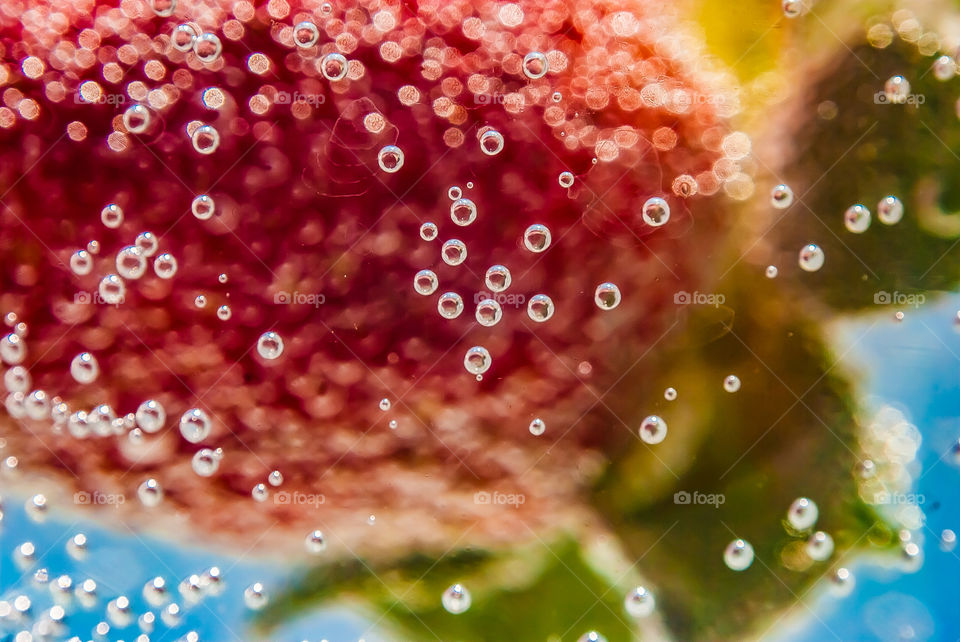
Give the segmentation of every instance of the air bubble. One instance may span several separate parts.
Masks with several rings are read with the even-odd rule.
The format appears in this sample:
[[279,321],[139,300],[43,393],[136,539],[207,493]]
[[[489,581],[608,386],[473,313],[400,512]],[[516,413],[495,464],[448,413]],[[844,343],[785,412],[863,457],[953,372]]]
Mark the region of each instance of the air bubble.
[[539,253],[548,249],[552,241],[552,237],[550,231],[545,225],[539,224],[532,224],[525,230],[523,238],[524,246],[531,252]]
[[804,270],[808,272],[814,272],[821,269],[825,261],[825,256],[823,251],[818,245],[810,243],[803,247],[800,252],[798,258],[799,266]]
[[268,483],[272,486],[277,487],[282,485],[284,479],[282,473],[278,470],[273,470],[268,476]]
[[381,169],[388,173],[394,173],[400,170],[404,163],[404,152],[398,147],[393,145],[389,145],[382,148],[378,154],[378,163]]
[[484,280],[486,285],[492,292],[497,293],[502,292],[509,288],[512,282],[512,276],[510,270],[505,266],[497,264],[487,269]]
[[667,424],[662,418],[656,415],[649,415],[642,421],[638,432],[640,437],[645,443],[652,444],[657,444],[661,442],[665,439],[667,432]]
[[589,631],[578,638],[577,642],[608,642],[606,637],[602,635],[596,631]]
[[457,239],[452,239],[443,243],[441,251],[441,256],[444,262],[449,265],[454,266],[462,264],[467,259],[467,247],[463,242]]
[[262,483],[258,483],[253,487],[251,491],[251,495],[254,500],[258,502],[265,502],[269,495],[269,491],[266,485]]
[[139,233],[135,240],[135,244],[142,252],[145,257],[150,257],[154,255],[158,247],[159,242],[156,236],[151,232],[146,231]]
[[206,155],[214,153],[218,147],[220,142],[220,136],[218,131],[213,127],[209,125],[204,125],[197,128],[191,136],[192,144],[195,150],[199,153]]
[[782,5],[783,14],[788,18],[794,18],[803,15],[806,11],[806,7],[803,0],[783,0]]
[[846,597],[852,592],[855,585],[855,577],[846,567],[839,567],[830,575],[830,585],[831,593],[837,597]]
[[244,602],[247,608],[251,610],[259,610],[265,607],[268,602],[268,597],[262,583],[256,582],[247,587],[244,591]]
[[793,202],[794,198],[794,194],[791,188],[785,184],[780,184],[771,189],[771,205],[777,209],[784,209],[790,206]]
[[667,387],[664,392],[664,398],[668,401],[673,401],[677,399],[678,394],[676,390],[672,387]]
[[156,479],[151,478],[140,484],[137,491],[138,497],[140,501],[144,506],[149,508],[154,507],[160,504],[163,498],[163,489]]
[[307,552],[314,555],[322,553],[326,548],[326,540],[322,531],[318,530],[314,530],[305,537],[305,548]]
[[633,618],[643,618],[647,617],[653,613],[655,606],[655,600],[653,595],[642,586],[638,586],[629,592],[626,596],[624,602],[625,611]]
[[104,207],[101,212],[101,220],[104,226],[111,229],[116,229],[123,223],[124,215],[122,208],[118,204],[111,203]]
[[448,196],[451,200],[456,201],[462,197],[462,191],[459,186],[451,186],[448,190]]
[[529,78],[535,80],[541,78],[547,74],[549,70],[548,60],[544,54],[539,52],[531,52],[525,55],[522,65],[523,73]]
[[856,204],[849,207],[844,214],[844,224],[847,230],[853,233],[863,233],[869,228],[871,221],[871,215],[869,209],[861,204]]
[[215,450],[208,448],[203,448],[195,453],[192,458],[191,465],[193,470],[198,476],[205,477],[209,477],[216,473],[220,463],[221,458]]
[[746,540],[738,539],[731,542],[726,548],[723,556],[726,566],[732,570],[737,571],[744,571],[751,565],[754,559],[754,551],[752,546]]
[[546,322],[552,317],[555,311],[555,307],[551,298],[544,294],[536,294],[528,302],[527,311],[529,318],[536,322]]
[[482,346],[474,346],[467,351],[464,358],[464,365],[466,370],[470,373],[476,375],[480,375],[486,372],[490,367],[492,363],[492,359],[488,350]]
[[778,268],[773,265],[769,265],[765,270],[765,274],[766,278],[771,279],[775,279],[778,275]]
[[657,197],[652,197],[645,202],[642,208],[642,217],[645,222],[652,227],[658,227],[667,223],[670,217],[670,209],[669,205],[663,198]]
[[101,299],[106,303],[112,305],[117,305],[123,303],[125,295],[125,285],[122,279],[116,274],[108,274],[99,283],[98,289]]
[[216,313],[218,318],[223,321],[226,321],[230,319],[232,315],[232,311],[229,305],[224,304],[224,305],[219,306]]
[[93,258],[87,250],[81,249],[72,254],[70,258],[69,263],[72,272],[79,276],[89,275],[93,268]]
[[269,331],[262,334],[258,339],[257,348],[258,354],[265,359],[272,360],[279,358],[282,354],[284,349],[284,344],[282,339],[277,332]]
[[598,285],[595,291],[595,302],[598,307],[603,310],[611,310],[617,307],[621,301],[621,293],[619,288],[615,283],[606,282]]
[[348,63],[346,59],[342,54],[334,52],[326,55],[322,60],[320,64],[321,72],[326,79],[330,81],[339,81],[346,77],[348,70]]
[[147,130],[151,122],[151,116],[149,110],[143,104],[133,104],[124,111],[123,118],[123,123],[128,132],[135,134],[140,134]]
[[209,435],[211,431],[211,422],[207,414],[201,409],[197,408],[193,408],[183,413],[179,422],[179,429],[181,434],[185,440],[191,443],[198,443],[205,440]]
[[886,225],[893,225],[899,222],[902,218],[904,212],[904,208],[902,203],[896,196],[888,195],[881,200],[877,206],[877,217],[880,222]]
[[176,274],[178,267],[177,261],[174,256],[168,253],[163,253],[156,257],[154,261],[154,270],[157,276],[163,279],[170,279]]
[[89,384],[97,379],[99,372],[99,365],[95,356],[88,352],[84,352],[77,355],[72,359],[70,367],[70,374],[75,381],[81,384]]
[[455,319],[463,312],[464,304],[461,296],[454,292],[447,292],[438,297],[438,311],[441,316],[446,319]]
[[389,410],[392,406],[391,402],[388,398],[384,398],[379,401],[378,407],[385,412]]
[[540,436],[545,432],[546,426],[545,422],[540,418],[535,418],[530,422],[529,427],[529,431],[532,435],[536,436]]
[[207,304],[206,296],[200,294],[194,299],[194,304],[196,308],[201,309],[205,308]]
[[297,46],[303,48],[309,48],[315,45],[319,39],[320,35],[318,27],[314,23],[307,21],[303,21],[294,26],[294,41]]
[[147,261],[141,249],[135,245],[125,247],[118,252],[115,261],[117,271],[122,278],[134,280],[143,276],[147,268]]
[[790,506],[787,513],[787,520],[791,527],[798,531],[804,531],[814,526],[819,516],[819,512],[816,503],[806,497],[801,497],[794,500]]
[[414,289],[420,294],[426,296],[433,294],[436,290],[438,286],[438,279],[436,274],[427,268],[418,272],[414,278]]
[[477,219],[477,208],[475,204],[472,200],[465,198],[459,198],[450,205],[450,216],[454,223],[460,226],[465,226],[469,225]]
[[212,33],[206,32],[196,37],[193,43],[193,51],[202,62],[207,63],[212,63],[219,57],[222,51],[222,44],[218,36]]
[[828,534],[822,531],[816,531],[808,540],[805,549],[809,557],[815,561],[824,561],[832,555],[834,548],[834,542],[832,537]]
[[725,377],[723,382],[723,386],[724,390],[730,393],[736,392],[741,388],[741,383],[740,378],[732,374]]
[[497,324],[502,319],[502,309],[499,303],[493,299],[488,298],[480,301],[477,305],[475,313],[475,317],[478,323],[485,327],[491,327]]
[[175,12],[177,5],[177,0],[150,0],[150,4],[151,8],[156,15],[160,17],[169,17]]
[[15,366],[4,372],[4,386],[9,393],[17,392],[25,393],[29,389],[31,382],[31,377],[28,370],[22,366]]
[[446,611],[455,615],[464,613],[470,608],[471,602],[471,597],[470,593],[465,587],[460,584],[454,584],[444,591],[441,598],[442,605]]
[[171,46],[175,49],[181,52],[186,52],[191,50],[197,37],[196,32],[192,26],[188,24],[181,24],[174,28],[171,37]]
[[910,94],[910,82],[900,75],[896,75],[889,78],[884,85],[884,94],[888,102],[895,104],[901,104],[906,103]]
[[558,178],[558,182],[561,187],[568,188],[572,186],[575,180],[574,175],[568,171],[564,171],[559,174]]
[[211,196],[204,194],[196,196],[192,201],[191,206],[191,210],[194,216],[200,220],[208,220],[213,216],[215,209],[215,203]]
[[957,71],[956,61],[950,55],[942,55],[934,62],[932,67],[934,76],[937,80],[943,81],[947,81],[954,77]]
[[438,229],[436,224],[432,222],[425,222],[420,227],[420,237],[426,241],[433,241],[438,236]]
[[481,151],[485,154],[491,156],[499,154],[502,150],[504,146],[504,138],[501,133],[494,129],[488,129],[480,136],[479,141]]

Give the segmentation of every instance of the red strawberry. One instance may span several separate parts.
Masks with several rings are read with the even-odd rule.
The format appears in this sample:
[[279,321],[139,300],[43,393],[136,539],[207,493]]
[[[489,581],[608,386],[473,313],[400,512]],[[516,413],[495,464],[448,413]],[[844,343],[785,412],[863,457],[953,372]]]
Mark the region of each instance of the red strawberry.
[[[3,420],[5,438],[24,469],[44,468],[76,490],[133,493],[148,477],[160,481],[166,501],[148,511],[132,500],[124,507],[152,521],[188,510],[192,530],[273,542],[286,531],[299,538],[320,524],[353,550],[388,548],[401,541],[445,548],[469,529],[465,542],[490,544],[528,533],[518,525],[561,527],[578,516],[577,492],[595,471],[596,451],[616,449],[635,438],[641,414],[628,390],[645,372],[643,359],[673,322],[673,292],[696,289],[724,222],[717,209],[696,204],[716,190],[733,165],[720,151],[731,106],[721,77],[705,70],[701,54],[660,2],[527,2],[322,3],[177,2],[122,0],[120,7],[65,1],[24,3],[0,15],[5,87],[0,117],[2,219],[0,308],[24,323],[30,386],[7,400],[18,421]],[[23,407],[34,389],[62,398],[72,413],[107,403],[120,417],[152,398],[167,411],[162,431],[131,441],[129,423],[116,422],[117,435],[77,438],[61,423],[30,419]],[[105,276],[141,268],[137,250],[116,256],[146,231],[158,242],[142,278],[124,278],[124,299],[118,305],[90,304]],[[504,264],[512,275],[499,322],[487,328],[474,319],[487,267]],[[195,408],[207,414],[212,430],[191,444],[176,427],[180,416]],[[223,448],[219,470],[205,478],[191,470],[191,458],[200,447]],[[95,355],[100,376],[82,385],[69,376],[71,360],[82,351]],[[464,227],[451,220],[453,187],[476,206],[476,219]],[[662,196],[671,210],[667,225],[654,228],[642,216],[645,201]],[[285,479],[268,502],[255,504],[250,490],[276,468]],[[96,240],[100,246],[88,275],[70,271],[71,255]],[[524,231],[536,223],[548,229],[552,242],[541,254],[526,249]],[[612,311],[599,308],[594,291],[604,281],[618,285],[623,301]],[[529,317],[526,305],[537,294],[549,295],[556,312],[542,324]],[[463,362],[474,345],[488,350],[490,365],[479,382]],[[440,317],[437,298],[447,291],[461,295],[464,312],[454,320]],[[485,504],[476,491],[524,495],[518,511]],[[258,339],[269,331],[281,337],[283,353],[272,361],[259,356]],[[468,257],[455,267],[441,260],[443,242],[462,240]],[[438,288],[427,297],[414,290],[414,275],[425,268],[437,274]],[[158,278],[152,263],[167,252],[179,266],[172,278]],[[100,211],[110,203],[123,210],[117,228],[105,228]],[[325,496],[322,508],[297,505],[295,492]],[[420,226],[429,220],[440,229],[435,241],[421,240]],[[369,514],[389,527],[362,538]],[[534,437],[527,426],[539,416],[546,433]],[[469,219],[471,205],[460,203],[453,215]],[[574,175],[571,187],[560,186],[563,171]]]

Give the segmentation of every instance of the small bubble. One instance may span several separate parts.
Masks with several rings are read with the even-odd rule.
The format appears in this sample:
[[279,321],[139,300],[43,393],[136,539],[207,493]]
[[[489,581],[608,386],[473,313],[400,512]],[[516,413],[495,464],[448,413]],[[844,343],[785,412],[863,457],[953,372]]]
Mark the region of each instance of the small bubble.
[[528,302],[527,310],[529,318],[536,322],[546,322],[552,317],[555,311],[555,307],[551,298],[544,294],[536,294]]
[[150,257],[154,255],[158,247],[158,240],[152,232],[144,231],[137,236],[135,240],[135,244],[142,252],[145,257]]
[[251,610],[259,610],[265,607],[268,602],[268,597],[262,583],[256,582],[247,587],[244,591],[244,602],[247,608]]
[[471,602],[471,597],[470,593],[465,587],[460,584],[454,584],[444,591],[441,598],[442,605],[446,611],[455,615],[464,613],[470,608]]
[[404,152],[398,147],[393,145],[389,145],[382,148],[378,153],[378,163],[381,169],[388,173],[394,173],[400,170],[404,163]]
[[676,399],[678,395],[677,391],[672,387],[667,387],[664,392],[664,398],[668,401],[672,401]]
[[115,261],[117,271],[121,277],[132,280],[139,279],[146,272],[147,266],[147,262],[146,257],[141,249],[135,246],[127,246],[118,252]]
[[477,217],[477,208],[475,204],[472,200],[465,198],[459,198],[450,205],[450,216],[454,223],[460,226],[465,226],[469,225],[475,221]]
[[66,547],[69,556],[75,560],[80,561],[86,558],[88,551],[88,540],[86,535],[82,533],[77,533],[67,542]]
[[91,254],[95,255],[99,254],[100,246],[99,242],[95,240],[90,240],[87,245],[87,251]]
[[817,531],[808,539],[805,549],[809,557],[815,561],[824,561],[832,555],[834,548],[834,542],[832,537],[828,534],[822,531]]
[[577,642],[608,642],[606,637],[595,631],[589,631],[578,638]]
[[155,14],[160,17],[169,17],[175,12],[177,5],[177,0],[150,0],[150,5]]
[[467,351],[464,358],[464,365],[467,371],[472,374],[477,375],[485,373],[490,367],[492,363],[492,359],[488,350],[482,346],[474,346]]
[[540,418],[535,418],[530,422],[529,427],[529,431],[532,435],[536,436],[540,436],[545,432],[546,426],[545,422]]
[[663,419],[656,415],[649,415],[642,421],[638,432],[640,437],[645,443],[652,444],[657,444],[661,442],[665,439],[667,432],[667,424]]
[[426,296],[433,294],[436,290],[438,286],[438,277],[434,272],[428,269],[418,271],[414,278],[414,289],[420,294]]
[[174,28],[171,37],[171,46],[175,49],[181,52],[186,52],[191,50],[197,37],[197,33],[191,25],[187,24],[180,24]]
[[895,196],[889,195],[880,200],[877,206],[877,217],[880,222],[886,225],[893,225],[899,222],[902,218],[904,211],[903,203]]
[[462,197],[462,191],[459,186],[451,186],[448,190],[448,196],[451,200],[456,201]]
[[228,275],[225,273],[221,273],[218,277],[218,281],[222,284],[224,284],[228,282]]
[[135,414],[136,424],[144,431],[148,433],[154,433],[162,429],[166,421],[166,413],[161,403],[155,400],[146,400],[140,404]]
[[89,384],[96,380],[99,374],[99,365],[97,359],[90,352],[83,352],[75,356],[71,362],[70,369],[70,373],[74,380],[81,384]]
[[125,285],[122,279],[116,274],[108,274],[99,283],[98,289],[101,299],[106,303],[112,305],[117,305],[123,302],[125,294]]
[[497,264],[487,269],[484,280],[486,285],[492,292],[497,293],[502,292],[509,288],[512,282],[512,276],[510,270],[505,266]]
[[942,55],[933,63],[933,73],[936,79],[942,81],[947,81],[954,77],[957,71],[956,61],[950,55]]
[[232,315],[232,311],[229,305],[224,304],[224,305],[219,306],[216,313],[218,318],[223,321],[226,321],[230,319]]
[[278,333],[271,331],[263,333],[259,338],[257,345],[257,350],[260,356],[268,360],[273,360],[278,358],[282,355],[284,348],[284,344],[282,339]]
[[902,104],[907,102],[911,89],[909,81],[900,75],[896,75],[889,78],[884,85],[884,93],[888,102],[895,104]]
[[314,23],[307,21],[303,21],[294,26],[294,41],[297,46],[303,48],[309,48],[315,45],[319,39],[320,35],[318,27]]
[[558,92],[554,92],[551,96],[551,100],[556,103],[562,102],[561,101],[563,97],[561,92],[557,91]]
[[745,570],[752,564],[754,557],[754,551],[752,546],[744,540],[740,539],[736,539],[729,544],[726,548],[723,556],[726,566],[732,570],[737,571],[741,571]]
[[543,252],[551,246],[552,238],[550,231],[545,225],[539,224],[532,224],[525,230],[523,238],[524,245],[529,251],[537,253]]
[[420,227],[420,237],[427,242],[436,239],[438,233],[438,229],[435,223],[431,222],[425,222]]
[[93,268],[93,258],[87,250],[81,249],[72,254],[69,261],[70,267],[74,274],[80,276],[89,275]]
[[488,298],[480,301],[477,305],[475,313],[475,317],[478,323],[485,327],[490,327],[496,325],[502,317],[502,309],[499,303],[493,299]]
[[282,473],[278,470],[273,470],[268,476],[268,483],[272,486],[277,487],[282,484],[284,479]]
[[785,184],[779,184],[772,189],[771,194],[771,205],[777,209],[784,209],[790,206],[794,200],[794,194],[791,188]]
[[788,18],[794,18],[803,15],[807,10],[803,0],[782,0],[782,8],[784,15]]
[[667,223],[670,217],[670,209],[669,205],[663,198],[657,197],[652,197],[645,202],[642,208],[642,217],[645,222],[652,227],[658,227]]
[[251,495],[254,500],[258,502],[265,502],[269,495],[269,491],[267,487],[264,483],[258,483],[253,487],[251,491]]
[[140,134],[147,130],[151,122],[151,114],[147,107],[138,103],[132,105],[125,110],[122,120],[127,131],[133,134]]
[[213,216],[215,209],[215,203],[212,197],[206,194],[202,194],[196,196],[192,201],[191,206],[191,210],[194,216],[200,220],[208,220]]
[[483,153],[490,156],[496,155],[500,153],[504,146],[504,137],[500,132],[494,129],[487,129],[479,138],[480,148]]
[[393,419],[388,422],[389,429],[396,430],[398,426],[398,421],[394,419]]
[[441,316],[446,319],[455,319],[463,312],[464,304],[461,296],[454,292],[447,292],[438,297],[438,311]]
[[156,479],[150,478],[139,485],[137,492],[140,502],[146,507],[151,508],[160,504],[163,498],[163,489]]
[[523,73],[529,78],[534,80],[541,78],[547,74],[549,70],[548,60],[544,54],[539,52],[531,52],[525,55],[522,65]]
[[631,617],[638,618],[643,618],[647,617],[653,613],[655,606],[655,600],[653,595],[642,586],[638,586],[629,592],[626,596],[624,602],[624,607],[626,611]]
[[595,302],[598,307],[603,310],[611,310],[617,307],[621,301],[621,293],[618,286],[613,283],[606,282],[598,285],[595,291]]
[[778,268],[773,265],[769,265],[765,270],[765,274],[766,278],[771,279],[775,279],[778,275]]
[[205,296],[201,294],[196,297],[194,301],[194,305],[199,309],[205,308],[207,304],[207,300]]
[[565,171],[560,173],[558,178],[558,182],[561,187],[568,188],[572,186],[575,180],[574,176],[570,171]]
[[326,548],[326,540],[322,531],[318,530],[314,530],[305,537],[305,548],[307,552],[314,555],[322,553]]
[[185,440],[191,443],[198,443],[206,439],[209,435],[211,431],[211,422],[206,412],[198,408],[192,408],[182,414],[179,423],[179,429],[181,434]]
[[740,378],[732,374],[725,377],[723,382],[723,386],[724,390],[730,393],[736,392],[741,388],[741,383]]
[[104,226],[111,229],[116,229],[123,223],[124,215],[122,208],[116,204],[112,203],[105,206],[101,212],[101,220]]
[[849,207],[844,214],[844,224],[848,231],[859,234],[864,232],[869,228],[871,221],[871,215],[869,209],[861,204],[856,204]]
[[339,53],[334,52],[326,55],[322,60],[320,64],[321,72],[326,79],[330,81],[339,81],[346,77],[348,70],[348,63],[345,57]]
[[846,567],[839,567],[830,575],[830,583],[831,593],[836,596],[841,598],[850,595],[855,585],[855,577]]
[[49,507],[46,496],[42,494],[37,494],[28,499],[25,505],[26,516],[32,521],[36,523],[41,523],[45,521]]
[[207,32],[195,37],[193,44],[193,51],[200,60],[205,63],[212,63],[219,57],[222,51],[222,44],[218,36],[212,33]]
[[825,256],[823,250],[815,244],[810,243],[803,247],[800,252],[798,261],[801,268],[808,272],[815,272],[822,268],[825,261]]
[[205,477],[209,477],[216,473],[221,459],[214,450],[208,448],[204,448],[194,453],[191,464],[193,470],[198,476]]
[[31,384],[31,377],[28,370],[22,366],[15,366],[4,372],[4,385],[7,391],[11,393],[16,392],[26,393]]
[[384,398],[380,400],[379,405],[380,410],[384,411],[388,411],[392,406],[391,402],[388,398]]
[[209,125],[204,125],[197,128],[193,133],[191,137],[192,144],[195,150],[200,153],[206,155],[214,153],[218,147],[220,142],[220,136],[218,131],[213,127]]
[[467,247],[463,242],[457,239],[452,239],[443,243],[441,250],[441,256],[444,262],[449,265],[454,266],[462,264],[467,259]]
[[818,519],[819,513],[816,503],[806,497],[801,497],[794,500],[789,507],[787,514],[787,520],[791,527],[798,531],[804,531],[812,527]]

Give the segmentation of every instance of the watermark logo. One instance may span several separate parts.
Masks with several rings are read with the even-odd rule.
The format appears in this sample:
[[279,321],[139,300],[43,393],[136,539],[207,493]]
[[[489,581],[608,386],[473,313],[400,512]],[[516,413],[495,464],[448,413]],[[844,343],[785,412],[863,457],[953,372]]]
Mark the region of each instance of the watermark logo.
[[922,294],[914,294],[895,291],[893,293],[881,290],[874,293],[874,304],[879,305],[884,305],[911,306],[917,308],[925,303],[925,296]]
[[324,94],[292,92],[282,91],[278,91],[274,99],[274,104],[282,104],[305,103],[312,106],[319,106],[325,104],[326,98]]
[[474,494],[474,503],[480,505],[499,505],[512,506],[516,508],[525,503],[525,495],[517,493],[502,493],[498,491],[491,492],[485,491],[479,491]]
[[520,308],[526,303],[526,299],[525,295],[521,294],[492,293],[484,291],[479,291],[474,294],[474,304],[478,304],[485,299],[493,299],[503,307],[512,306],[516,308]]
[[325,303],[325,295],[321,293],[306,293],[298,292],[278,291],[274,296],[274,304],[281,305],[311,305],[316,308]]
[[113,305],[118,307],[125,302],[123,295],[120,295],[118,300],[114,302],[108,302],[102,297],[98,291],[91,292],[85,291],[80,291],[74,294],[74,304],[87,305]]
[[108,93],[102,92],[96,100],[89,100],[83,97],[79,92],[75,92],[73,95],[75,105],[76,104],[117,105],[115,106],[124,105],[127,101],[127,95],[120,93]]
[[94,505],[101,506],[105,505],[118,507],[125,503],[125,495],[121,494],[116,494],[102,493],[98,491],[91,492],[79,491],[74,494],[74,503],[77,505]]
[[879,91],[874,94],[874,104],[898,104],[921,105],[925,103],[925,94],[909,94],[901,96],[892,96],[883,91]]
[[872,504],[877,505],[900,505],[919,506],[925,504],[925,495],[918,493],[892,493],[884,491],[874,493]]
[[702,493],[698,491],[691,492],[682,490],[675,493],[673,497],[675,505],[709,505],[717,508],[725,503],[725,495],[718,493]]
[[475,104],[480,105],[502,105],[504,102],[504,94],[500,93],[494,93],[490,94],[486,93],[476,93],[473,95]]
[[710,305],[717,307],[724,304],[726,299],[725,295],[718,293],[702,293],[696,291],[692,293],[685,291],[679,291],[674,294],[674,303],[678,305]]
[[325,503],[325,495],[313,493],[305,493],[298,491],[291,492],[287,491],[281,491],[273,494],[273,500],[276,505],[306,506],[317,508]]

